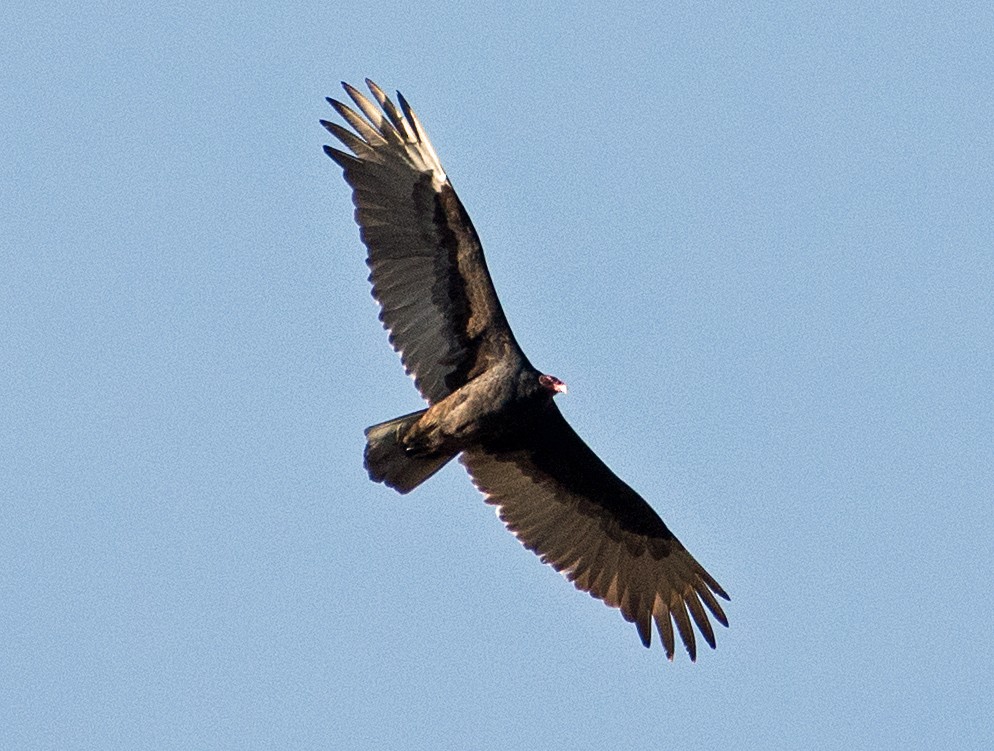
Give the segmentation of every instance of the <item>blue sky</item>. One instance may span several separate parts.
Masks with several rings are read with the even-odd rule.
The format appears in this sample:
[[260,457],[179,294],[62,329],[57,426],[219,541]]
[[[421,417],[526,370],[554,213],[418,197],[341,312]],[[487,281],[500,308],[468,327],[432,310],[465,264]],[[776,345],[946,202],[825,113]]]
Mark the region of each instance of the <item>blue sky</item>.
[[[994,746],[994,563],[994,354],[994,96],[994,13],[989,5],[765,3],[753,8],[689,2],[548,8],[389,3],[202,6],[9,2],[0,13],[0,118],[0,667],[0,748],[490,748],[985,749]],[[361,464],[363,427],[421,406],[377,322],[348,192],[337,167],[322,154],[324,97],[368,76],[411,100],[479,231],[507,316],[532,362],[571,385],[559,406],[591,446],[649,501],[732,597],[716,651],[668,663],[658,645],[647,652],[621,616],[571,587],[507,534],[456,464],[406,498],[368,481]]]

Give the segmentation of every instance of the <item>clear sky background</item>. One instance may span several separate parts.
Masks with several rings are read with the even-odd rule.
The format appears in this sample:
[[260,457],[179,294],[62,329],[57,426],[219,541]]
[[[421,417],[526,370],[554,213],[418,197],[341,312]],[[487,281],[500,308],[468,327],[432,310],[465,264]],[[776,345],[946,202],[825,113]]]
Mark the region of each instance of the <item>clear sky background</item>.
[[[994,745],[994,355],[994,11],[990,4],[830,3],[572,5],[366,2],[254,5],[11,2],[0,11],[0,749],[383,748],[991,749]],[[716,650],[667,662],[660,646],[644,650],[632,625],[543,566],[505,530],[456,464],[407,498],[369,482],[361,465],[364,427],[421,406],[377,322],[348,191],[337,167],[321,153],[326,97],[367,76],[405,94],[421,117],[481,235],[508,318],[533,363],[570,383],[561,410],[606,462],[647,498],[732,598]]]

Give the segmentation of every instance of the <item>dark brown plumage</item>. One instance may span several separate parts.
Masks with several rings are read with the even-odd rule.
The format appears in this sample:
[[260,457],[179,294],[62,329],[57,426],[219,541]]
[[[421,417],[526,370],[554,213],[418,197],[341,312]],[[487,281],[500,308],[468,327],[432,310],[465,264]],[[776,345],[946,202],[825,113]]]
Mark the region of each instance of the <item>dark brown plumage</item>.
[[345,145],[350,153],[326,145],[325,152],[342,167],[356,206],[355,217],[368,252],[370,279],[390,339],[429,408],[367,428],[365,462],[371,478],[406,494],[459,454],[474,482],[517,538],[581,589],[619,609],[626,620],[635,623],[644,646],[649,646],[653,621],[670,659],[674,653],[674,624],[692,659],[697,658],[694,624],[711,648],[716,644],[708,613],[725,626],[728,622],[716,597],[729,597],[687,551],[648,504],[593,453],[566,422],[552,398],[566,389],[562,382],[533,368],[513,337],[487,270],[480,241],[416,115],[399,93],[400,110],[374,83],[366,81],[378,106],[348,84],[342,84],[359,111],[333,99],[328,100],[353,130],[322,120],[322,125]]

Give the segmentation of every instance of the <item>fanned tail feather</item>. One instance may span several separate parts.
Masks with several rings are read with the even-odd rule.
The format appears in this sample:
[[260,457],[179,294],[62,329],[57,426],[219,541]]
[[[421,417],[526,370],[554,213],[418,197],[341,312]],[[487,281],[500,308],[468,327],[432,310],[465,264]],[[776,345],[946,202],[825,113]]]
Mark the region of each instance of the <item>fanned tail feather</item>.
[[403,438],[411,427],[422,417],[426,410],[422,410],[369,427],[365,431],[367,442],[364,454],[364,464],[372,481],[381,482],[403,494],[408,493],[433,475],[453,458],[456,454],[433,454],[425,456],[409,453],[403,443]]

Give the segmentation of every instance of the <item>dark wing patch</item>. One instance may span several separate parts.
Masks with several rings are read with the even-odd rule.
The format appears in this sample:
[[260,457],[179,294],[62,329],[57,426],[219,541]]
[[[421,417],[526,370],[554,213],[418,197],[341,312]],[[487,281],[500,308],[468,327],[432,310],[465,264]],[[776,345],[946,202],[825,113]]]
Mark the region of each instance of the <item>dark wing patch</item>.
[[381,305],[380,319],[390,334],[390,340],[423,397],[436,404],[501,358],[522,356],[508,326],[486,266],[480,241],[418,119],[402,96],[399,110],[373,82],[366,80],[379,108],[353,87],[342,84],[360,112],[334,99],[328,100],[353,130],[322,120],[323,126],[353,153],[326,146],[324,151],[341,166],[351,188],[362,240],[367,247],[373,295]]
[[553,404],[543,420],[516,439],[464,452],[461,459],[488,503],[497,506],[498,516],[526,547],[566,576],[576,587],[620,610],[625,619],[635,624],[644,646],[650,646],[653,621],[670,659],[674,656],[674,624],[692,660],[696,659],[696,640],[692,621],[710,647],[715,648],[715,635],[705,608],[725,627],[728,621],[715,595],[728,600],[727,594],[688,552],[645,501],[613,473],[575,433]]

